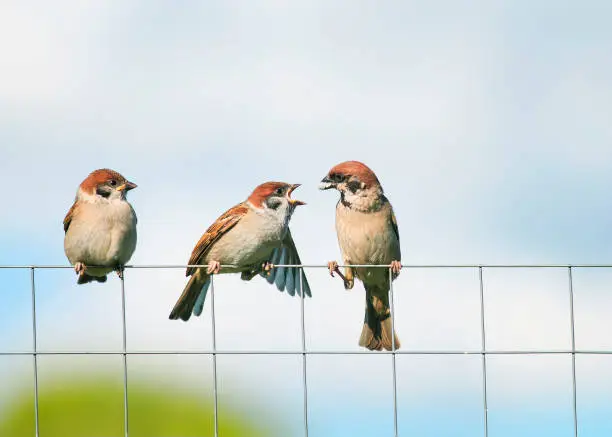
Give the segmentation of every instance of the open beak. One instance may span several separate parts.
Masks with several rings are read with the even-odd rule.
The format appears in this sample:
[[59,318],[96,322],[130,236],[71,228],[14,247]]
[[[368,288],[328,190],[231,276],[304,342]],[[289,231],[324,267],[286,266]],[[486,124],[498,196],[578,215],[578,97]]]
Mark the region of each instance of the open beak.
[[319,185],[319,189],[321,190],[325,190],[333,188],[336,188],[336,184],[330,179],[326,176],[326,177],[322,179]]
[[287,196],[290,204],[296,206],[303,205],[307,204],[304,202],[296,199],[292,199],[291,196],[292,192],[300,186],[302,185],[300,184],[292,184],[287,193]]
[[128,181],[118,187],[117,186],[117,191],[126,191],[126,192],[133,189],[137,187],[138,186],[134,183]]

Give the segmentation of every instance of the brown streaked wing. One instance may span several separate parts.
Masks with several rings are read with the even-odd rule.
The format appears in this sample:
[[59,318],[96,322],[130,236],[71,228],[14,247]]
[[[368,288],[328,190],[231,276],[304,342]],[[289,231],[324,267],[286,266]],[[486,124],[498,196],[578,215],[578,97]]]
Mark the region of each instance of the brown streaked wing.
[[[206,231],[199,240],[194,249],[189,260],[188,264],[192,265],[199,264],[203,264],[203,259],[213,244],[223,235],[237,224],[240,220],[248,211],[249,207],[243,202],[231,208],[218,218]],[[190,276],[197,269],[193,267],[187,267],[186,276]]]
[[391,209],[391,215],[390,217],[392,228],[396,236],[398,242],[399,244],[400,239],[398,227],[397,222],[393,209]]
[[78,207],[76,201],[75,201],[68,211],[63,221],[63,225],[65,233],[66,233],[69,227],[73,217]]

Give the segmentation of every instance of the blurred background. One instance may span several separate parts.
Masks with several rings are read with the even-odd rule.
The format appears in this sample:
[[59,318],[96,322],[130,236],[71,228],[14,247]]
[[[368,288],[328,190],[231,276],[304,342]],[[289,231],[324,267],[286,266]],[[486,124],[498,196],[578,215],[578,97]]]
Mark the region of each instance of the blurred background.
[[[201,234],[223,211],[242,200],[262,181],[277,180],[304,184],[293,196],[309,203],[295,213],[290,226],[304,264],[322,264],[339,257],[334,225],[335,194],[317,191],[318,182],[336,163],[355,158],[374,169],[394,206],[400,229],[403,264],[520,263],[612,263],[612,123],[612,29],[609,25],[612,3],[600,1],[392,1],[224,2],[109,0],[5,1],[0,5],[0,168],[4,185],[0,215],[0,265],[64,264],[62,220],[81,181],[95,168],[111,167],[139,185],[128,197],[138,214],[139,244],[130,264],[184,264]],[[218,355],[219,413],[221,436],[303,436],[302,360],[299,355]],[[399,355],[397,361],[399,435],[471,437],[483,435],[481,360],[479,356]],[[391,356],[381,354],[308,356],[309,436],[380,436],[393,434]],[[487,347],[493,350],[570,349],[570,319],[567,269],[484,269]],[[489,436],[573,436],[571,356],[562,355],[490,356],[488,363]],[[212,362],[209,355],[129,355],[128,360],[130,436],[207,436],[212,434]],[[120,355],[39,356],[40,431],[42,436],[123,436],[123,367]],[[404,269],[395,284],[397,328],[404,350],[480,350],[479,272],[474,269]],[[112,275],[106,284],[78,285],[71,269],[36,270],[38,350],[118,352],[122,345],[121,282]],[[216,278],[217,347],[222,350],[295,350],[301,348],[300,300],[281,293],[258,277],[247,283],[235,276]],[[183,269],[129,269],[125,276],[128,351],[208,350],[211,346],[210,301],[201,317],[182,323],[166,318],[186,281]],[[349,293],[322,268],[307,270],[313,296],[305,302],[306,344],[308,349],[355,351],[363,319],[364,292],[360,284]],[[577,350],[612,350],[612,270],[574,269]],[[578,423],[580,436],[609,436],[612,432],[612,356],[601,354],[576,357]],[[0,436],[34,435],[33,358],[27,355],[0,355]],[[32,352],[30,270],[0,269],[0,352]]]

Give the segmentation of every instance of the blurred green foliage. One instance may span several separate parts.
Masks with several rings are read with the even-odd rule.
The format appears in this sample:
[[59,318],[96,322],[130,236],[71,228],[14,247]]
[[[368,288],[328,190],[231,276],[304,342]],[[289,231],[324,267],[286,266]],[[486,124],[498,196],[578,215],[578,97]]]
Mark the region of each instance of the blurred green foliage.
[[[72,378],[55,378],[52,385],[47,384],[39,389],[39,429],[41,437],[124,437],[123,385],[114,378],[103,375],[80,375]],[[214,435],[214,408],[211,388],[204,395],[188,390],[164,386],[156,381],[131,381],[128,388],[129,422],[129,437],[198,437]],[[219,409],[219,437],[253,437],[288,436],[280,429],[283,425],[274,420],[268,421],[259,414],[256,419],[253,413],[249,414],[232,407],[231,402],[224,402]],[[34,397],[31,387],[25,387],[16,391],[11,404],[0,417],[0,437],[30,437],[35,435],[34,408]]]

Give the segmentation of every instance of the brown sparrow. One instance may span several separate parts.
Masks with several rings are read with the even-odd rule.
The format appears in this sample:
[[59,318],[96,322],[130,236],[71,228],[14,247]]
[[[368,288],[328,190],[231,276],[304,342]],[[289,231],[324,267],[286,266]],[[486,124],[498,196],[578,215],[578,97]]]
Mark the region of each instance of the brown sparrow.
[[110,271],[116,271],[121,279],[124,265],[128,262],[135,250],[137,239],[136,225],[137,221],[136,215],[131,205],[126,201],[126,195],[129,190],[134,189],[137,185],[125,179],[121,174],[109,169],[100,169],[92,172],[79,186],[74,203],[66,215],[63,222],[65,234],[64,249],[67,257],[78,275],[77,284],[84,284],[92,281],[105,282]]
[[[334,188],[340,192],[340,199],[336,208],[336,230],[344,265],[389,265],[394,279],[399,275],[401,254],[398,228],[391,204],[384,194],[378,179],[371,169],[362,163],[355,161],[347,161],[333,167],[322,181],[319,188],[323,190]],[[388,268],[345,267],[345,274],[340,273],[337,262],[333,261],[329,263],[329,272],[333,277],[335,272],[342,278],[346,289],[352,289],[355,276],[363,282],[366,293],[366,307],[364,324],[358,344],[371,350],[392,349],[392,328],[390,315],[389,298],[390,281]],[[395,349],[400,349],[400,341],[395,334]]]
[[[218,218],[206,231],[195,246],[188,263],[190,265],[204,265],[208,267],[187,267],[186,274],[190,278],[169,316],[170,319],[189,320],[192,313],[197,316],[201,315],[212,274],[240,272],[242,280],[251,280],[255,275],[260,274],[281,291],[285,290],[292,296],[303,291],[305,295],[311,296],[310,286],[302,269],[285,267],[273,268],[274,264],[301,264],[288,224],[296,206],[306,203],[291,198],[291,194],[300,184],[289,184],[281,182],[267,182],[257,186],[247,200],[231,208]],[[230,266],[221,268],[221,265]]]

